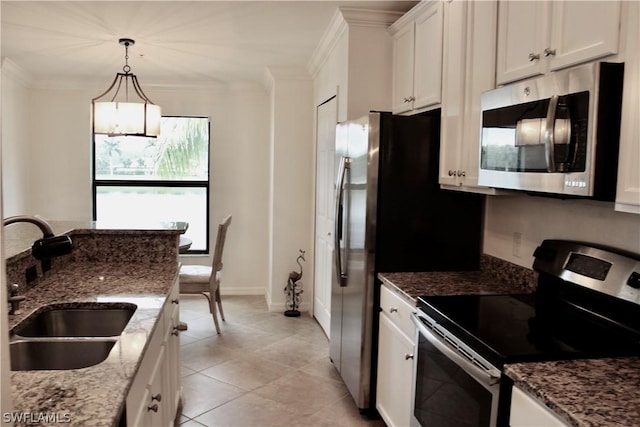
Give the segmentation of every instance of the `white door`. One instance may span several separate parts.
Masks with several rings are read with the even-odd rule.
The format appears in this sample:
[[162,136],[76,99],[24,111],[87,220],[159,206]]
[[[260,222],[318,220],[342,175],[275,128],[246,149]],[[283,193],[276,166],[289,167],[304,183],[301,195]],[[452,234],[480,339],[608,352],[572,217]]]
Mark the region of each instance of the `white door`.
[[313,314],[328,337],[330,333],[331,282],[333,251],[334,208],[335,204],[334,197],[335,174],[334,169],[335,135],[337,120],[337,101],[335,96],[317,107],[317,120],[316,139],[317,143],[316,164],[316,203],[315,222],[316,226],[315,245],[315,266]]

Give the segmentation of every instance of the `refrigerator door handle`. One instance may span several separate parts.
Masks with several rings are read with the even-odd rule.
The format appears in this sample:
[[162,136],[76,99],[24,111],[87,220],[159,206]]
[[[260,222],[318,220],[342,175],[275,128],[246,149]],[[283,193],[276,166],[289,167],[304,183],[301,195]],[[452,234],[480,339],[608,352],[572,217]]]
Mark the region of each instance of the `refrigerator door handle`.
[[[340,243],[342,241],[343,235],[349,235],[345,232],[343,223],[344,215],[344,187],[346,176],[350,167],[351,161],[350,157],[342,157],[339,168],[336,194],[335,215],[334,252],[337,280],[340,287],[345,287],[347,284],[347,276],[346,271],[343,271],[342,254]],[[348,250],[345,244],[345,252]]]

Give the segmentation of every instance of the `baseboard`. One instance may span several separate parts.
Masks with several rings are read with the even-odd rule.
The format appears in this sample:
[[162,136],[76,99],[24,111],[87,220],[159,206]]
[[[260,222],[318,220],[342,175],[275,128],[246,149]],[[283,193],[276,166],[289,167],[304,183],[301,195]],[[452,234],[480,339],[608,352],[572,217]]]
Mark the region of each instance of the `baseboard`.
[[231,287],[233,286],[225,287],[224,285],[220,285],[220,291],[221,295],[265,295],[265,287]]
[[[288,306],[287,308],[285,303],[273,303],[269,302],[267,297],[267,301],[268,311],[271,312],[283,312],[289,309],[289,308]],[[301,303],[300,307],[298,307],[298,311],[303,312],[301,313],[306,313],[310,311],[309,305],[304,303]]]

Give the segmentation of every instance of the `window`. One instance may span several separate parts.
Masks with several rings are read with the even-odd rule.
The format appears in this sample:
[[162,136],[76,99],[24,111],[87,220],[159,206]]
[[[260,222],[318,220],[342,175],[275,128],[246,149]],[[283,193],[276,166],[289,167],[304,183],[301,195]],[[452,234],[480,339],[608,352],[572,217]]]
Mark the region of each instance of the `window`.
[[168,221],[185,221],[190,224],[185,235],[194,241],[188,253],[208,253],[209,245],[209,162],[210,130],[209,119],[201,117],[162,117],[160,137],[156,138],[110,136],[94,134],[93,219],[110,223],[132,225]]

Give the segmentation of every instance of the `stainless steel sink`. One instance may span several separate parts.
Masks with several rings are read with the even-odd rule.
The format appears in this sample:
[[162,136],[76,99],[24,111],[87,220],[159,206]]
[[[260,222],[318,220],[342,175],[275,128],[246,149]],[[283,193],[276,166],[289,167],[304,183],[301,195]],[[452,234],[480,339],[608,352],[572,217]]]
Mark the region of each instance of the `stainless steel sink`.
[[25,319],[14,331],[14,334],[23,337],[105,337],[120,336],[136,309],[135,304],[113,304],[107,303],[95,304],[81,307],[73,306],[66,307],[54,306],[48,306]]
[[90,340],[82,341],[54,340],[50,341],[38,340],[18,340],[10,343],[11,365],[11,370],[17,371],[32,370],[56,370],[79,369],[95,365],[105,360],[115,343],[115,340]]

